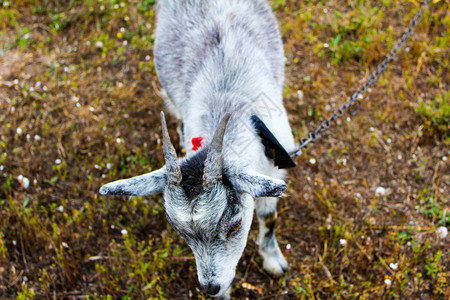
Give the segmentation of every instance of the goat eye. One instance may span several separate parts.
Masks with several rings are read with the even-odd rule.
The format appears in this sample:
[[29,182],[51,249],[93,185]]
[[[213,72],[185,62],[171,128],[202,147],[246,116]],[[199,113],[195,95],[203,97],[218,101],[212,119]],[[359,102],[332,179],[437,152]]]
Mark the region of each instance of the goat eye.
[[241,221],[237,222],[236,225],[235,223],[231,229],[233,231],[234,231],[238,230],[241,226]]
[[230,228],[227,234],[227,238],[228,237],[234,232],[235,232],[240,229],[241,225],[241,220],[239,220],[239,221],[233,224]]

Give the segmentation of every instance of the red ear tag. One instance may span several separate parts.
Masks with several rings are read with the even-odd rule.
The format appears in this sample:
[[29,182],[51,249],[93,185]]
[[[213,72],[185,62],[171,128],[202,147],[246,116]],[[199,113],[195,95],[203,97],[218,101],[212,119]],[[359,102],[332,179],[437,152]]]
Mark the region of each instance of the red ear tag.
[[192,150],[197,151],[202,145],[203,137],[193,137],[191,141],[193,146]]

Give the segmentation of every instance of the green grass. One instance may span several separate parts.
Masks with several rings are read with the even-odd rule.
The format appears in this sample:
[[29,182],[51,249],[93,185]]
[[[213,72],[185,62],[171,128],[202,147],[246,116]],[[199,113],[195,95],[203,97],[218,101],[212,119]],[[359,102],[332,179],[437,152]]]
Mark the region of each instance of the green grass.
[[436,95],[432,101],[425,101],[420,103],[415,110],[422,117],[424,129],[426,133],[447,140],[450,138],[450,91],[445,91],[437,95]]
[[[99,187],[106,182],[155,170],[164,164],[160,140],[159,112],[165,108],[157,92],[159,86],[153,62],[155,1],[78,0],[68,1],[36,0],[0,1],[0,298],[173,299],[186,298],[205,299],[199,288],[193,256],[189,248],[167,223],[161,195],[143,198],[103,197],[98,194]],[[336,298],[369,299],[416,298],[445,299],[449,297],[449,264],[448,239],[439,239],[435,233],[437,227],[450,225],[448,180],[450,19],[448,0],[433,0],[414,36],[364,99],[357,115],[341,119],[297,160],[299,167],[290,171],[288,196],[279,202],[278,238],[290,266],[289,272],[279,278],[273,278],[262,270],[256,244],[257,224],[253,225],[246,250],[238,266],[232,294],[237,299],[329,299]],[[284,96],[294,135],[303,137],[327,118],[383,59],[418,9],[415,1],[302,1],[285,0],[271,2],[282,32],[286,56],[286,85]],[[169,116],[169,129],[175,145],[179,145],[175,120]],[[375,196],[375,189],[381,185],[391,191],[387,196]],[[24,188],[25,178],[29,180],[29,188]]]

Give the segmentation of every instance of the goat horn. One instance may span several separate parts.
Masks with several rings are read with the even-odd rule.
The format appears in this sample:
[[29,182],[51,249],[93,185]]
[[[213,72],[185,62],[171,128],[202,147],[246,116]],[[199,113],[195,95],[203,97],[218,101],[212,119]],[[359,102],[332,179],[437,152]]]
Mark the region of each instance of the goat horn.
[[217,181],[220,181],[222,177],[222,155],[223,141],[226,128],[231,115],[230,113],[227,113],[220,121],[218,126],[215,132],[208,150],[207,157],[205,163],[203,178],[203,187],[206,189],[211,189]]
[[166,167],[168,179],[169,184],[178,186],[181,182],[182,177],[180,168],[177,161],[177,157],[175,149],[172,144],[169,136],[167,127],[164,114],[165,113],[161,112],[162,129],[163,139],[163,148]]

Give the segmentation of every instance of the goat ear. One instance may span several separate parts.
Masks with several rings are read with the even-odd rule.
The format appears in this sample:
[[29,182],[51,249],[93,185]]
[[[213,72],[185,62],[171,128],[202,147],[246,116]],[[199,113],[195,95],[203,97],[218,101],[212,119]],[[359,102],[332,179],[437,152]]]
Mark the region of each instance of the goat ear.
[[255,198],[262,197],[276,197],[281,196],[287,187],[286,183],[282,180],[277,179],[273,178],[260,174],[256,172],[248,172],[244,173],[241,173],[233,177],[233,183],[235,187],[239,192],[243,192],[247,193],[251,195]]
[[164,167],[157,170],[146,174],[126,179],[116,181],[103,185],[100,189],[100,194],[105,195],[119,195],[142,196],[146,196],[161,193],[163,192],[167,183],[167,175],[166,168]]

